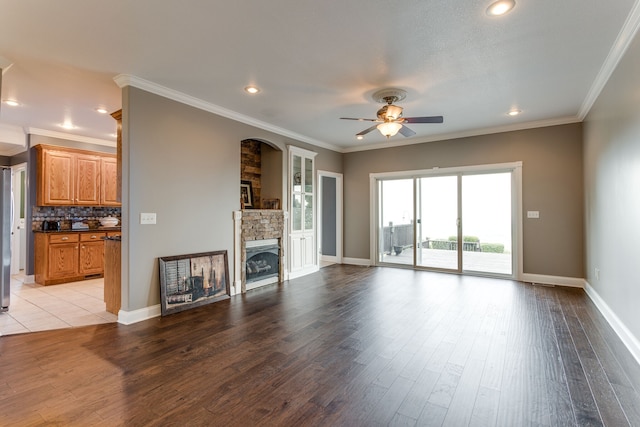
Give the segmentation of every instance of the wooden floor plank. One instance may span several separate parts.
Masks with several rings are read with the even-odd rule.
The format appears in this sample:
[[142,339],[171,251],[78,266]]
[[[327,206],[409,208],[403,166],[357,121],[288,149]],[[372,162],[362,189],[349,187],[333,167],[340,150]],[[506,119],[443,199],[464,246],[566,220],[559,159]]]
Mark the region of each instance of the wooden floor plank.
[[513,281],[400,269],[333,265],[311,275],[265,287],[217,303],[127,326],[112,324],[0,337],[0,415],[2,423],[18,425],[178,425],[188,419],[190,425],[421,426],[640,425],[640,368],[582,289],[537,287]]

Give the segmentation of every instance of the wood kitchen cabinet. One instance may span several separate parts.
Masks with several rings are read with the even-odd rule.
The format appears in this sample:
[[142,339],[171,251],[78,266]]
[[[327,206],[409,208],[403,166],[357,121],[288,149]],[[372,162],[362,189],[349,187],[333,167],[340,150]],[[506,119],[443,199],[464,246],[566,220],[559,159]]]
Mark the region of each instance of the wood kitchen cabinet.
[[104,236],[120,236],[120,231],[85,231],[81,232],[56,232],[52,233],[36,232],[34,245],[35,249],[35,282],[42,285],[50,285],[101,277],[104,273]]
[[100,205],[105,206],[120,206],[121,204],[118,197],[118,165],[117,158],[113,157],[101,157],[101,192]]
[[79,265],[79,272],[81,276],[96,275],[102,275],[104,270],[104,244],[103,239],[106,235],[106,233],[102,232],[100,233],[80,233],[80,240]]
[[70,206],[74,205],[87,206],[121,206],[117,199],[117,157],[108,154],[43,145],[36,146],[38,155],[37,184],[36,198],[38,206]]

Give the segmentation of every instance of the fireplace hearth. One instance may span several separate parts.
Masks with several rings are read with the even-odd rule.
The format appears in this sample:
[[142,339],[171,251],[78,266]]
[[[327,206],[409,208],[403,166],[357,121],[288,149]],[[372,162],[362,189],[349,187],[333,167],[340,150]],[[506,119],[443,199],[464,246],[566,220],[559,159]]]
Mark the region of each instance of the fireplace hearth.
[[235,237],[234,264],[235,279],[233,285],[232,294],[242,292],[262,286],[283,281],[285,271],[284,267],[285,263],[285,225],[288,215],[283,210],[243,210],[234,212],[234,233]]

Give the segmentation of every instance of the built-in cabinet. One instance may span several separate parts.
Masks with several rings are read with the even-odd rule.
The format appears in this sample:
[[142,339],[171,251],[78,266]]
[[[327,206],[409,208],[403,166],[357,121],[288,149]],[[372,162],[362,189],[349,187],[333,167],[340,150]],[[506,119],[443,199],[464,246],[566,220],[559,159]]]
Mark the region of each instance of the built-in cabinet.
[[37,206],[121,206],[118,201],[117,160],[116,155],[42,145],[36,146],[38,157],[37,178],[38,182],[36,194]]
[[316,251],[315,220],[315,175],[314,160],[316,153],[296,147],[289,147],[289,159],[290,171],[289,175],[290,187],[290,274],[301,275],[317,269]]
[[107,236],[120,236],[120,231],[87,231],[80,232],[35,233],[34,247],[35,251],[35,282],[42,285],[49,285],[81,280],[96,277],[102,277],[104,270],[104,243],[103,239]]

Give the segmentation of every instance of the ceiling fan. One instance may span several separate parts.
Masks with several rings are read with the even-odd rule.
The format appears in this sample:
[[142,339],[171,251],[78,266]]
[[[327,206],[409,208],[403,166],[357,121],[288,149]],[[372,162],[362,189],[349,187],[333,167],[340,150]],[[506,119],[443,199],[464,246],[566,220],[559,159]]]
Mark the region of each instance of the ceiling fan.
[[357,139],[362,139],[366,134],[376,129],[378,129],[387,139],[399,133],[406,137],[415,135],[414,131],[404,125],[406,123],[443,123],[443,116],[414,117],[402,117],[403,108],[393,104],[402,100],[406,97],[406,93],[403,89],[390,88],[386,89],[382,89],[374,93],[372,97],[376,102],[387,103],[377,111],[377,119],[354,118],[342,117],[341,119],[347,120],[368,121],[376,122],[377,124],[356,134]]

